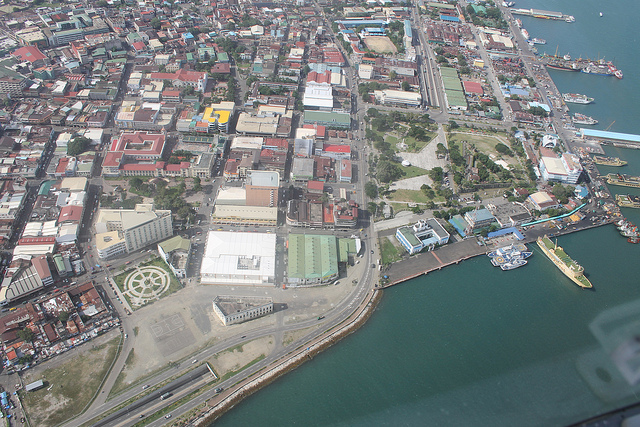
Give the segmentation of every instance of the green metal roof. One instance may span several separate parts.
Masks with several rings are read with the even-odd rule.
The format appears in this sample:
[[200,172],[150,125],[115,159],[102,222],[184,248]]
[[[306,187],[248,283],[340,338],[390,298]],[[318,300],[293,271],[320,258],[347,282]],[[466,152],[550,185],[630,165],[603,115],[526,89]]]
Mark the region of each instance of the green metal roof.
[[288,248],[288,274],[290,278],[307,279],[330,277],[338,273],[338,246],[335,236],[325,235],[290,234]]
[[48,180],[50,181],[44,181],[41,185],[38,192],[38,195],[47,195],[49,192],[52,186],[57,181],[53,180]]
[[347,262],[349,254],[356,254],[356,249],[355,240],[350,238],[338,238],[339,254],[339,262]]
[[161,246],[165,253],[169,253],[175,250],[181,249],[179,250],[189,251],[190,243],[189,239],[182,238],[181,236],[175,236],[171,238],[164,241],[158,244]]

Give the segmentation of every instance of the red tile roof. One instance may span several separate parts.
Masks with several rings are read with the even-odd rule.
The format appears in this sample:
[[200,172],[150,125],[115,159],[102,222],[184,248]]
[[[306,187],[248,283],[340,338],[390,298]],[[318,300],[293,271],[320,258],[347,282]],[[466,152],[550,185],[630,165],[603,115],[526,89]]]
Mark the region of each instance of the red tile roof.
[[59,223],[63,222],[68,221],[79,223],[82,218],[83,206],[68,205],[61,208],[60,213],[58,220]]
[[32,63],[39,60],[43,60],[48,57],[42,53],[36,46],[25,46],[18,49],[11,54],[16,57],[21,61],[28,61]]
[[161,133],[141,132],[133,132],[129,133],[123,133],[120,137],[112,143],[111,150],[113,152],[119,151],[124,153],[125,155],[133,157],[160,157],[163,151],[165,143],[165,135]]
[[347,145],[346,145],[324,144],[323,151],[327,152],[342,153],[351,153],[351,146]]

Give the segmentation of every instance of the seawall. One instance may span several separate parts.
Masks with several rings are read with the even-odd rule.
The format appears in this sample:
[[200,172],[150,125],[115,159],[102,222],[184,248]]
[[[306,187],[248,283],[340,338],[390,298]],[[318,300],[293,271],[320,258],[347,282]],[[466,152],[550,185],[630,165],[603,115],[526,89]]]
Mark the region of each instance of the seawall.
[[306,343],[295,349],[291,353],[262,370],[243,380],[222,394],[224,397],[207,411],[191,421],[188,425],[199,426],[207,426],[220,417],[243,399],[259,390],[295,368],[310,360],[316,355],[355,331],[365,323],[381,299],[382,291],[375,289],[368,293],[364,301],[352,315],[343,322],[324,333],[310,342]]

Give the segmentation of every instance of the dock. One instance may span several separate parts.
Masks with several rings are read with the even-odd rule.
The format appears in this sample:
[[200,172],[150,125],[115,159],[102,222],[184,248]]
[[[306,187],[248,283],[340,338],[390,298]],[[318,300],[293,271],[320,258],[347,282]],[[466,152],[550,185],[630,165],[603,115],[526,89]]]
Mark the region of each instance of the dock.
[[560,12],[548,11],[536,9],[524,9],[517,8],[508,10],[513,14],[529,16],[542,19],[563,20],[567,22],[574,22],[575,18],[570,15],[566,15]]
[[435,250],[418,254],[407,259],[393,264],[383,273],[392,279],[382,288],[389,287],[413,278],[429,273],[474,257],[480,255],[484,255],[495,247],[479,246],[477,238],[471,238],[448,244]]

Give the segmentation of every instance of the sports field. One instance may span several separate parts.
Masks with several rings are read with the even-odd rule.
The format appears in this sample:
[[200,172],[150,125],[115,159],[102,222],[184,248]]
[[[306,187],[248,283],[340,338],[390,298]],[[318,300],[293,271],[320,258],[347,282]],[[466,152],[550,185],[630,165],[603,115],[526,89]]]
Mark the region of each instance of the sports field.
[[368,49],[374,52],[379,53],[396,53],[397,49],[391,40],[386,36],[370,36],[364,38],[364,42]]

